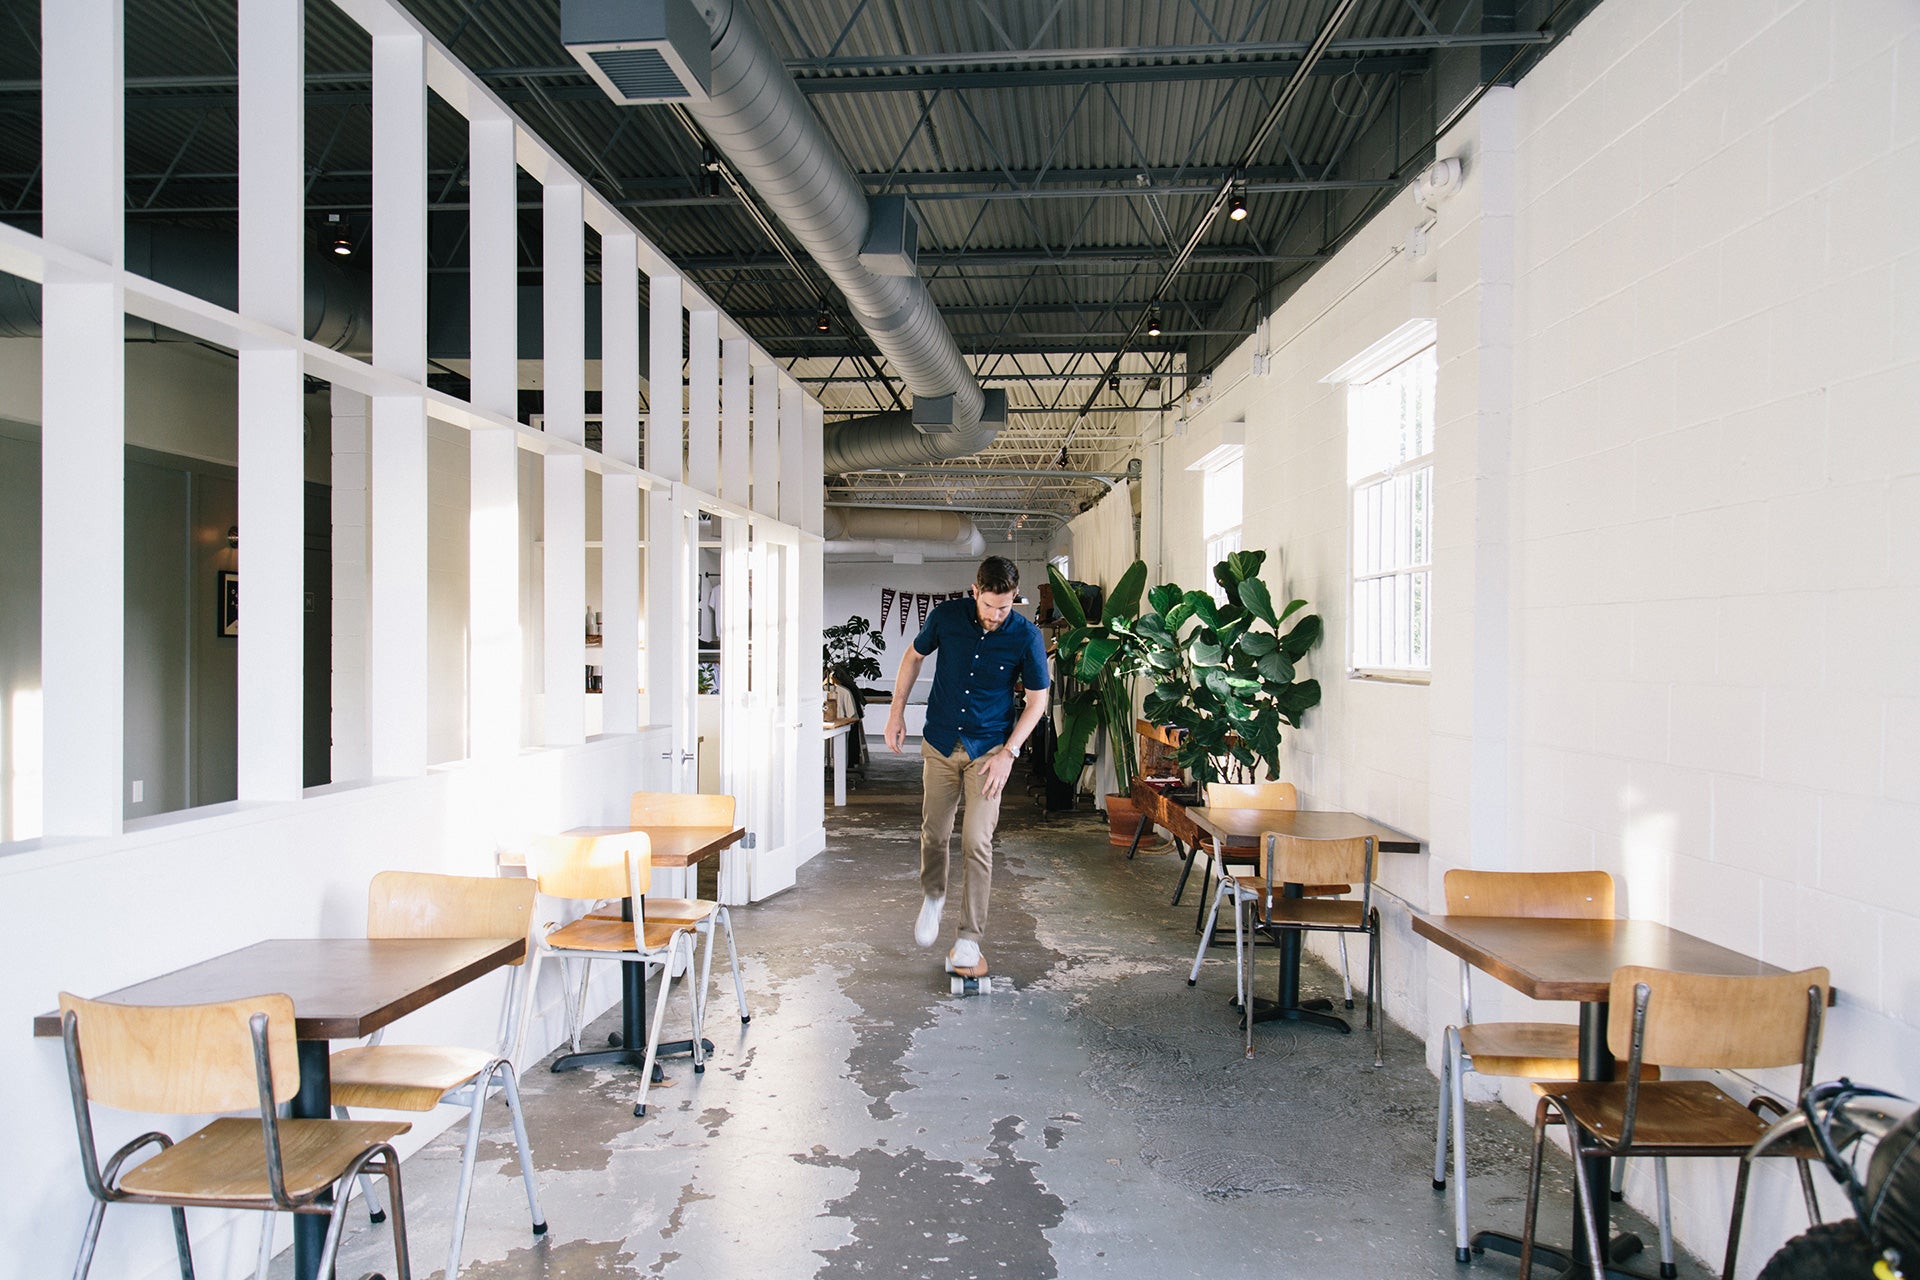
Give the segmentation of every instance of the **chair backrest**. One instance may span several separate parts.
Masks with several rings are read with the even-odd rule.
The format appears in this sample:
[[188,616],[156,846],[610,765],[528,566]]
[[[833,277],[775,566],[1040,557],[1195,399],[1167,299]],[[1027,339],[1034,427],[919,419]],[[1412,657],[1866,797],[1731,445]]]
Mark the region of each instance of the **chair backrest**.
[[1601,919],[1615,918],[1615,882],[1609,873],[1597,871],[1539,872],[1508,872],[1455,869],[1445,873],[1444,886],[1448,914],[1469,916]]
[[368,938],[477,938],[526,939],[538,891],[535,881],[527,878],[473,877],[426,873],[390,871],[377,874],[369,885],[367,932]]
[[87,1000],[62,992],[59,1001],[63,1022],[72,1014],[89,1099],[119,1110],[176,1115],[197,1115],[260,1110],[260,1096],[250,1018],[264,1013],[274,1101],[285,1102],[297,1093],[300,1080],[294,1010],[290,996],[271,994],[218,1003],[182,1006],[139,1006]]
[[651,843],[644,832],[617,832],[591,835],[561,835],[544,837],[528,851],[527,871],[541,893],[556,897],[597,901],[645,894],[651,886]]
[[[1640,1060],[1670,1067],[1709,1069],[1753,1069],[1794,1065],[1811,1066],[1810,1041],[1815,1048],[1829,987],[1829,972],[1824,967],[1771,976],[1728,976],[1693,974],[1640,966],[1623,966],[1614,972],[1610,986],[1609,1045],[1617,1058],[1627,1062],[1633,1049],[1636,988],[1643,983],[1649,988]],[[1809,988],[1818,988],[1817,1004],[1810,1006]]]
[[1366,885],[1370,883],[1373,866],[1374,842],[1372,836],[1340,840],[1313,840],[1275,832],[1265,832],[1262,838],[1269,883],[1299,883],[1305,885],[1345,883]]
[[643,792],[633,792],[630,807],[630,822],[636,826],[733,827],[735,820],[736,801],[731,795]]
[[1298,809],[1297,789],[1293,783],[1281,780],[1245,784],[1213,782],[1206,783],[1206,797],[1208,808],[1291,810]]

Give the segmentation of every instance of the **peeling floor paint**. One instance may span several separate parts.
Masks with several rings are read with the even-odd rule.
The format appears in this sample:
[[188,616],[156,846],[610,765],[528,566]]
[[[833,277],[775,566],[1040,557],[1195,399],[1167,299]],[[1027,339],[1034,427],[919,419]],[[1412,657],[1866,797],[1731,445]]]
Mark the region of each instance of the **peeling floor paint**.
[[[1278,1274],[1328,1280],[1512,1275],[1512,1260],[1489,1258],[1465,1273],[1453,1264],[1449,1201],[1430,1189],[1435,1084],[1418,1041],[1389,1027],[1386,1069],[1374,1070],[1368,1036],[1298,1026],[1260,1027],[1248,1061],[1232,1009],[1231,947],[1215,949],[1190,989],[1196,882],[1180,908],[1168,905],[1178,861],[1111,849],[1099,814],[1048,815],[1019,795],[1004,804],[986,954],[1012,992],[955,999],[939,964],[957,923],[950,912],[941,945],[923,952],[910,939],[918,904],[916,760],[878,753],[847,809],[828,809],[828,850],[801,869],[796,889],[733,913],[754,1019],[739,1025],[722,956],[707,1030],[717,1049],[704,1075],[672,1059],[644,1120],[632,1117],[633,1073],[612,1067],[558,1075],[535,1063],[522,1082],[549,1236],[533,1238],[504,1114],[495,1102],[477,1166],[462,1275],[490,1280],[628,1275],[677,1280],[898,1276],[939,1280]],[[1527,1130],[1511,1113],[1477,1105],[1469,1121],[1475,1225],[1517,1229],[1524,1190]],[[446,1251],[461,1134],[456,1128],[407,1162],[405,1187],[416,1275],[434,1275]],[[356,1206],[339,1274],[391,1269],[387,1227],[370,1227]],[[1570,1218],[1563,1157],[1552,1172],[1543,1222],[1562,1239]],[[1337,974],[1310,963],[1306,986],[1337,993]],[[602,1039],[618,1022],[610,1012],[584,1038]],[[1706,1268],[1683,1258],[1682,1277],[1705,1280]],[[290,1274],[284,1252],[271,1275]]]

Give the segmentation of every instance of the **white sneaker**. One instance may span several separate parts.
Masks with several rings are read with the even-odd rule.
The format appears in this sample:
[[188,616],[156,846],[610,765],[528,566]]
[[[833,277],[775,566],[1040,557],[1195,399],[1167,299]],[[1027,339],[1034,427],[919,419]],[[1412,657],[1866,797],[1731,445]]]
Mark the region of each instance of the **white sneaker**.
[[933,945],[939,934],[940,925],[944,904],[944,897],[928,897],[923,900],[923,904],[917,919],[914,934],[916,944],[923,948]]
[[978,968],[981,962],[981,952],[977,941],[962,938],[957,941],[949,957],[950,966],[956,971]]

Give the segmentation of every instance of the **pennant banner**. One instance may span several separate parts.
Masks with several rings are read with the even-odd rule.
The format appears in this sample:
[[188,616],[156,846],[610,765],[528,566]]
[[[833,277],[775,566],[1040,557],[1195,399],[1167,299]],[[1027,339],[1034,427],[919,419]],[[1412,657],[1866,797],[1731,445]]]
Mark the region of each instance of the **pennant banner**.
[[895,599],[896,594],[895,589],[881,588],[881,606],[879,618],[879,629],[884,630]]
[[917,597],[918,618],[920,625],[924,627],[933,596],[923,594]]
[[904,635],[908,623],[913,597],[913,593],[901,592],[900,597],[900,634]]

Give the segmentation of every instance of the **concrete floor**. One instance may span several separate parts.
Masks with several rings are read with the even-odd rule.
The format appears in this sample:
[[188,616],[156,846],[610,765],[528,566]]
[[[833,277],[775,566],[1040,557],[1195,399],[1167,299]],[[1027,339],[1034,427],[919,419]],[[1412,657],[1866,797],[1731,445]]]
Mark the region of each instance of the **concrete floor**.
[[[1171,856],[1122,857],[1097,813],[1046,816],[1028,796],[1010,796],[1002,813],[987,956],[1013,993],[954,999],[939,968],[958,914],[950,910],[939,949],[916,949],[918,759],[881,750],[846,810],[827,809],[828,849],[802,868],[796,889],[735,913],[754,1018],[741,1028],[721,973],[708,1023],[717,1054],[704,1076],[673,1059],[645,1120],[632,1117],[633,1072],[613,1069],[559,1075],[531,1066],[523,1085],[549,1235],[532,1238],[503,1114],[496,1103],[474,1190],[462,1274],[479,1280],[630,1275],[696,1280],[778,1277],[1046,1278],[1283,1275],[1325,1280],[1516,1275],[1513,1260],[1486,1255],[1469,1270],[1454,1264],[1448,1201],[1429,1186],[1435,1085],[1417,1040],[1390,1028],[1384,1070],[1373,1069],[1370,1036],[1289,1025],[1257,1027],[1254,1059],[1246,1060],[1232,1010],[1231,947],[1216,948],[1195,990],[1184,981],[1195,943],[1193,906],[1168,906],[1177,868]],[[1476,1106],[1469,1120],[1475,1226],[1519,1228],[1527,1130],[1510,1112]],[[406,1163],[405,1182],[416,1276],[440,1274],[462,1134],[457,1126]],[[339,1273],[392,1272],[389,1236],[357,1212]],[[1543,1225],[1565,1238],[1569,1171],[1563,1158],[1551,1169]],[[1303,987],[1338,995],[1338,975],[1310,962]],[[1683,1256],[1681,1276],[1698,1280],[1707,1270]],[[597,1041],[617,1022],[611,1013],[592,1028]],[[1260,954],[1260,979],[1271,982],[1271,953]]]

